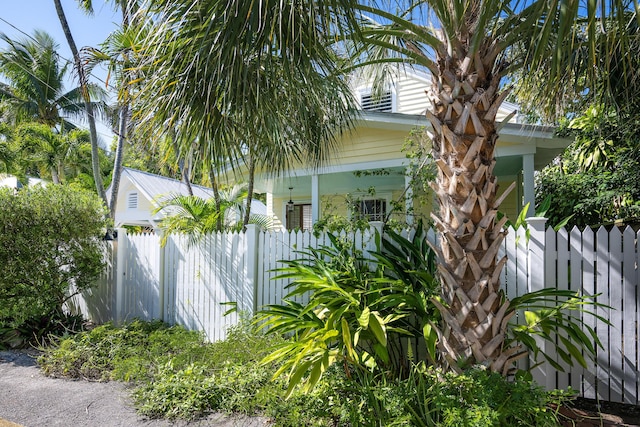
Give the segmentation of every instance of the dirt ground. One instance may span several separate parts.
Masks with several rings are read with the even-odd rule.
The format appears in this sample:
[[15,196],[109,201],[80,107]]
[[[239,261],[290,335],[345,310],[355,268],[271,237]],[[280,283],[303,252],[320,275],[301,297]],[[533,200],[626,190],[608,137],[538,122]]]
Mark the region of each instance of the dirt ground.
[[9,351],[0,351],[0,427],[39,427],[43,426],[86,427],[163,427],[171,426],[218,427],[263,427],[269,425],[268,420],[258,417],[229,418],[221,414],[213,414],[206,418],[195,422],[179,422],[173,423],[163,420],[151,420],[140,418],[135,412],[125,385],[117,382],[105,383],[46,378],[39,370],[33,353]]
[[632,427],[640,427],[640,407],[638,406],[607,402],[600,402],[590,399],[577,398],[573,403],[572,408],[562,408],[561,413],[564,418],[563,426],[580,427],[600,426],[605,427],[623,426]]

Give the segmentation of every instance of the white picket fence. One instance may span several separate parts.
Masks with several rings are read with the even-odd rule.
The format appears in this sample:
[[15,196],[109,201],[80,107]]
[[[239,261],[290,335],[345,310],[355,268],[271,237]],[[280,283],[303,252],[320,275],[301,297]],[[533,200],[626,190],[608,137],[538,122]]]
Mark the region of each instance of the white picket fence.
[[[264,305],[280,303],[287,292],[285,286],[289,283],[282,279],[274,280],[274,269],[284,266],[278,261],[298,258],[300,250],[329,243],[326,236],[316,237],[307,232],[261,232],[252,226],[244,233],[220,233],[209,236],[198,246],[189,246],[183,237],[169,236],[167,245],[161,249],[157,235],[129,235],[123,230],[119,230],[117,239],[107,251],[108,266],[99,285],[74,300],[75,308],[99,324],[108,321],[123,322],[134,318],[162,320],[204,332],[210,341],[223,339],[228,327],[238,322],[238,312],[253,313]],[[583,321],[595,328],[604,348],[598,349],[597,358],[586,370],[575,366],[561,373],[546,364],[532,370],[536,381],[549,389],[571,387],[586,397],[640,405],[640,348],[638,344],[640,329],[640,308],[638,304],[638,284],[640,280],[638,234],[631,229],[563,230],[556,232],[545,228],[545,219],[533,218],[529,220],[530,235],[527,240],[524,229],[510,230],[501,251],[509,257],[500,280],[510,298],[549,286],[578,291],[591,295],[599,294],[596,301],[613,307],[609,309],[597,309],[597,314],[610,321],[610,326],[588,315]],[[372,230],[352,237],[366,250],[374,247]],[[236,302],[239,311],[224,317],[228,302]],[[429,239],[435,238],[431,230]]]

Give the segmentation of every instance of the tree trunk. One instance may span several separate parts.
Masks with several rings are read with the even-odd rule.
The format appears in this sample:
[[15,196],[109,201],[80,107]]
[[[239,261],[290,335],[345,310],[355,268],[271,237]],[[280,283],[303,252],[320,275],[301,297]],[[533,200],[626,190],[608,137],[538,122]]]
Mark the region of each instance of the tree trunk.
[[250,218],[251,212],[251,205],[253,198],[254,185],[255,169],[255,163],[253,155],[250,152],[249,157],[249,164],[248,166],[249,172],[248,191],[246,201],[246,205],[243,222],[243,230],[245,230]]
[[176,140],[174,132],[170,132],[171,143],[177,159],[178,165],[181,175],[182,180],[186,186],[189,196],[193,196],[194,194],[189,175],[190,175],[190,162],[188,159],[186,167],[184,158],[180,154],[180,150]]
[[50,170],[53,184],[57,185],[61,184],[59,177],[59,175],[56,167],[52,167]]
[[93,109],[87,85],[87,79],[82,65],[80,60],[79,53],[72,35],[60,0],[54,0],[55,7],[64,33],[72,53],[76,70],[77,71],[89,124],[92,158],[92,169],[97,192],[107,208],[109,206],[102,180],[99,162],[98,140]]
[[119,187],[121,179],[124,153],[124,148],[126,139],[129,108],[128,102],[126,102],[121,105],[119,113],[118,134],[118,138],[115,152],[114,163],[111,186],[111,194],[109,206],[110,214],[111,219],[115,219]]
[[211,183],[212,191],[213,191],[216,210],[217,219],[216,228],[219,231],[223,231],[224,219],[222,213],[222,203],[217,182],[213,165],[209,165],[209,176]]
[[[124,92],[123,101],[120,106],[118,129],[118,138],[115,152],[114,163],[111,186],[112,190],[109,205],[109,210],[111,219],[115,220],[115,216],[117,205],[119,186],[121,178],[125,144],[127,135],[129,108],[129,100],[128,83],[126,78],[122,83],[124,86]],[[127,29],[130,21],[129,16],[129,11],[125,3],[121,5],[122,11],[122,25],[123,31]],[[121,72],[126,76],[126,69]],[[125,63],[127,62],[125,56]]]
[[[483,364],[492,370],[506,375],[516,359],[527,355],[520,347],[504,349],[505,332],[510,316],[505,314],[510,304],[500,289],[499,277],[507,257],[497,260],[497,254],[506,234],[504,227],[506,219],[496,220],[499,205],[512,187],[497,198],[497,180],[493,173],[495,162],[495,147],[498,136],[495,125],[495,116],[507,92],[498,93],[501,71],[492,61],[487,65],[480,60],[488,56],[480,54],[471,59],[463,55],[438,59],[439,75],[434,76],[432,99],[434,110],[426,114],[434,129],[433,156],[438,168],[437,182],[433,185],[440,205],[439,216],[432,214],[440,235],[441,250],[436,249],[440,260],[438,267],[442,285],[443,302],[434,301],[443,316],[445,327],[440,336],[439,347],[449,366],[456,371],[474,364]],[[461,50],[452,49],[454,55]]]

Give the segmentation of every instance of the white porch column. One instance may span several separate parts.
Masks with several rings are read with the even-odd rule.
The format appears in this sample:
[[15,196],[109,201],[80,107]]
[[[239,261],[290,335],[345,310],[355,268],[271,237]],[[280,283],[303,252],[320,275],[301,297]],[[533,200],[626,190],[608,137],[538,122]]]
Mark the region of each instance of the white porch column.
[[534,176],[534,154],[524,154],[523,157],[523,180],[524,194],[523,207],[529,202],[529,208],[526,216],[529,217],[533,216],[535,213],[535,199]]
[[320,205],[319,192],[319,177],[317,174],[313,174],[311,178],[311,198],[312,220],[312,224],[316,224],[319,219],[319,209]]
[[408,225],[413,225],[414,221],[413,204],[413,190],[411,185],[412,177],[407,174],[408,170],[405,170],[405,201],[406,221]]

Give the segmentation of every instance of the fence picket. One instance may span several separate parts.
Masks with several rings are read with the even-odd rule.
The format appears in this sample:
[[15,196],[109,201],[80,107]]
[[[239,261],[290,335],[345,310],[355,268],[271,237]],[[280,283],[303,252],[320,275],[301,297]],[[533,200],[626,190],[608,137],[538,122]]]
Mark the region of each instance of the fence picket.
[[[570,258],[569,239],[568,232],[563,228],[556,233],[556,245],[557,257],[556,268],[556,288],[560,290],[569,290],[569,262]],[[560,371],[556,373],[557,382],[556,387],[560,389],[567,389],[570,384],[569,375],[571,368],[558,354],[556,359],[560,365],[564,368],[564,372]],[[561,343],[560,337],[567,339],[568,337],[564,331],[559,331],[559,337],[555,338],[560,345]],[[547,283],[546,286],[552,286],[552,283]],[[548,230],[554,231],[550,228]]]
[[636,247],[635,233],[631,227],[626,227],[623,234],[622,285],[622,289],[623,303],[622,307],[623,313],[623,329],[622,333],[623,349],[623,402],[635,405],[638,401],[638,374],[636,338],[637,323],[636,320],[636,314],[638,310],[637,303],[637,282],[633,280],[635,277],[635,270],[637,267],[635,263],[635,255]]
[[[610,302],[609,297],[609,271],[608,267],[609,261],[609,247],[608,232],[604,227],[600,227],[596,233],[596,257],[595,264],[596,286],[596,292],[602,294],[597,297],[597,301],[608,306]],[[609,326],[603,322],[598,320],[596,325],[598,336],[601,341],[603,348],[598,350],[597,357],[597,394],[600,399],[606,400],[610,400],[610,387],[609,377],[610,373],[609,354]],[[609,319],[611,314],[610,309],[606,308],[599,308],[595,311],[605,319]]]
[[[598,292],[595,286],[595,234],[592,229],[587,227],[582,233],[582,278],[581,283],[583,295],[594,295]],[[584,397],[593,399],[597,398],[596,361],[590,358],[586,360],[587,364],[587,368],[584,374],[581,390]],[[596,328],[596,319],[590,315],[583,316],[583,323],[594,329]]]
[[[574,226],[570,231],[569,240],[570,251],[569,270],[569,289],[576,293],[581,292],[583,267],[582,264],[582,234],[578,228]],[[570,386],[575,390],[579,391],[582,389],[583,379],[585,373],[583,367],[576,363],[570,370]],[[582,320],[581,312],[573,311],[570,314],[576,318]],[[588,356],[583,352],[583,355],[587,360]]]
[[623,321],[624,314],[623,310],[622,263],[622,236],[618,226],[609,231],[609,290],[610,296],[609,305],[612,307],[610,311],[609,344],[610,370],[609,376],[610,380],[610,399],[617,402],[622,401],[623,373],[622,345]]

